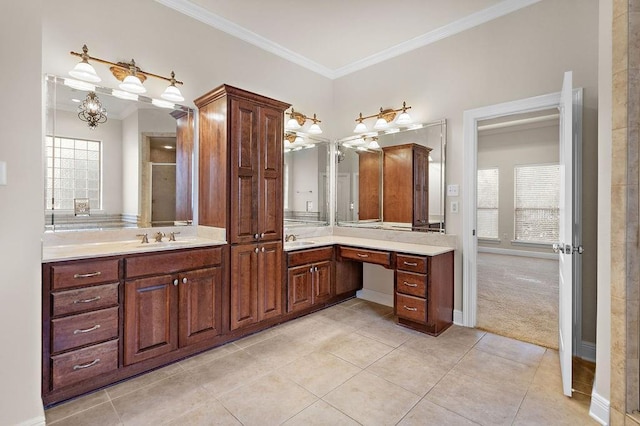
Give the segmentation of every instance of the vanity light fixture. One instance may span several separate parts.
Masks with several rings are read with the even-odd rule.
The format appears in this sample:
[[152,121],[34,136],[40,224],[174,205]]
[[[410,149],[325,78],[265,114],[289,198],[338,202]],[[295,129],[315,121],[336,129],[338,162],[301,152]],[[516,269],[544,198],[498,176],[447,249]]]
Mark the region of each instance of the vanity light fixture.
[[[370,118],[377,118],[376,122],[373,127],[376,130],[383,130],[388,128],[391,122],[395,120],[395,124],[402,126],[412,123],[412,120],[407,111],[412,106],[407,106],[405,101],[403,103],[403,107],[396,109],[384,109],[381,107],[379,113],[367,116],[363,116],[361,112],[356,120],[357,124],[354,130],[354,133],[363,133],[368,131],[367,127],[363,121]],[[401,114],[397,115],[398,111]]]
[[321,122],[314,113],[312,118],[308,117],[300,112],[297,112],[292,108],[290,113],[288,113],[290,117],[286,124],[285,128],[288,130],[298,130],[302,128],[308,119],[313,122],[309,128],[307,132],[310,134],[321,134],[322,130],[317,123]]
[[378,138],[377,137],[373,137],[367,146],[367,148],[374,150],[376,150],[380,149],[380,146],[378,142]]
[[175,84],[181,85],[184,83],[175,79],[175,74],[172,70],[170,77],[166,77],[142,70],[137,66],[134,59],[129,62],[113,62],[95,57],[89,55],[87,46],[83,44],[82,53],[70,52],[71,55],[80,57],[81,61],[69,72],[70,75],[84,82],[95,83],[101,81],[94,68],[89,62],[89,60],[105,64],[110,65],[110,70],[115,77],[120,81],[119,88],[124,91],[136,94],[141,94],[147,92],[143,84],[147,77],[153,77],[167,81],[170,83],[166,90],[160,96],[164,99],[171,102],[183,102],[184,98]]
[[87,122],[90,129],[95,130],[99,124],[104,124],[107,120],[107,112],[105,108],[104,109],[96,93],[92,91],[87,96],[78,108],[78,117],[83,121]]

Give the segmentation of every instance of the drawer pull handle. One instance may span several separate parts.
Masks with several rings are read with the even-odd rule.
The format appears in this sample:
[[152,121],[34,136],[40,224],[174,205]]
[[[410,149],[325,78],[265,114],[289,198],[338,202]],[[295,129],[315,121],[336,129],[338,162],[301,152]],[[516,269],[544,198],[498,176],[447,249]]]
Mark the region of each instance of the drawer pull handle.
[[357,256],[363,258],[368,258],[369,256],[370,255],[366,254],[357,253]]
[[415,283],[410,283],[405,281],[402,283],[406,286],[411,287],[416,287],[419,285]]
[[99,363],[100,361],[100,359],[98,358],[93,361],[86,364],[82,364],[76,365],[73,366],[73,370],[78,370],[88,368],[93,366]]
[[89,278],[99,276],[101,275],[101,271],[96,271],[96,272],[81,274],[74,274],[74,278],[76,279],[81,278]]
[[413,307],[409,307],[405,305],[403,305],[403,307],[405,310],[412,311],[417,311],[417,308]]
[[84,303],[89,303],[97,301],[101,299],[101,296],[95,296],[95,297],[87,299],[74,300],[73,304]]
[[75,335],[78,334],[90,332],[99,329],[101,326],[98,324],[95,325],[87,329],[78,329],[74,330],[73,334]]
[[414,267],[418,266],[417,262],[407,262],[405,261],[403,262],[405,266],[410,266]]

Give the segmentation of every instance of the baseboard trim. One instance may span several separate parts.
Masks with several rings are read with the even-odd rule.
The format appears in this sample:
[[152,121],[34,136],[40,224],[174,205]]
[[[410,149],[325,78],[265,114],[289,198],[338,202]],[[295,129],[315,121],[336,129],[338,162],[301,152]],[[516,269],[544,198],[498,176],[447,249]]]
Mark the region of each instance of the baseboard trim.
[[453,313],[453,323],[456,325],[463,326],[463,314],[461,310],[454,310]]
[[595,363],[596,359],[596,347],[595,343],[583,341],[582,340],[580,346],[578,349],[578,353],[577,355],[581,358]]
[[19,423],[18,422],[18,426],[46,426],[46,420],[44,415],[40,416],[38,416]]
[[610,402],[604,398],[594,391],[591,396],[591,401],[589,413],[590,417],[602,425],[606,426],[609,425],[610,413]]
[[356,292],[356,297],[365,300],[380,304],[391,307],[395,306],[394,305],[394,299],[393,295],[372,290],[368,289],[363,289]]
[[552,253],[536,252],[532,251],[518,250],[499,248],[491,247],[484,247],[480,246],[482,247],[478,247],[478,252],[485,253],[499,254],[516,256],[527,257],[539,258],[553,260],[557,260],[559,255]]

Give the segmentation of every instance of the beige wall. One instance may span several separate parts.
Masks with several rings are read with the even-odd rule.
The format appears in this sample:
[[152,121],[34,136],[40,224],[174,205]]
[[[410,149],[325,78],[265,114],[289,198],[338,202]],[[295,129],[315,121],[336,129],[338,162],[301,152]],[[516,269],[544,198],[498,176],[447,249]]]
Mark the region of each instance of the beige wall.
[[550,164],[559,162],[559,133],[558,120],[547,122],[544,127],[524,128],[512,127],[480,132],[478,136],[478,148],[477,165],[478,169],[499,168],[499,195],[498,234],[499,242],[478,242],[478,246],[512,250],[533,251],[552,253],[551,249],[532,245],[519,245],[511,243],[515,239],[514,230],[514,202],[515,192],[514,167],[519,165],[534,164]]
[[13,65],[5,67],[2,86],[2,92],[10,102],[3,102],[0,108],[3,136],[0,142],[0,161],[6,162],[8,184],[0,187],[0,232],[2,239],[0,246],[0,267],[3,277],[0,283],[0,300],[4,301],[0,314],[0,332],[3,348],[0,352],[0,422],[9,425],[21,423],[36,424],[45,421],[40,397],[41,347],[40,341],[41,295],[40,284],[41,234],[44,229],[42,127],[41,115],[43,78],[41,72],[41,0],[23,0],[5,8],[0,16],[0,55]]
[[[480,26],[336,80],[334,84],[334,119],[336,136],[352,135],[353,123],[359,112],[370,114],[382,107],[397,107],[405,101],[412,106],[411,115],[415,121],[425,122],[443,118],[448,119],[448,136],[446,182],[450,184],[462,184],[463,166],[462,114],[464,110],[560,91],[564,71],[574,70],[574,86],[584,88],[583,131],[583,164],[585,169],[584,188],[590,188],[590,196],[594,198],[597,186],[597,106],[598,0],[545,0]],[[595,208],[583,209],[584,218],[583,295],[589,307],[583,311],[583,338],[588,341],[595,341],[595,316],[597,224]],[[451,214],[447,205],[447,233],[462,234],[463,189],[461,185],[460,214]],[[462,309],[462,258],[457,252],[456,266],[455,309]]]

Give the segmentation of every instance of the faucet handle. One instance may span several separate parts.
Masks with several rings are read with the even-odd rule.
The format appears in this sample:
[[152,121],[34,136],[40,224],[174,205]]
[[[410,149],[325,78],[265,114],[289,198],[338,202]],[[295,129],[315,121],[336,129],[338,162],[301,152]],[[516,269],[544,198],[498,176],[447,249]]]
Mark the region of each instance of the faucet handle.
[[136,234],[136,236],[141,237],[142,237],[142,239],[141,243],[146,244],[144,243],[149,243],[148,238],[148,234],[146,233],[142,234]]
[[162,242],[162,238],[166,235],[162,232],[157,232],[155,235],[155,241],[158,242]]
[[176,241],[175,235],[180,234],[180,232],[170,232],[169,237],[169,241]]

